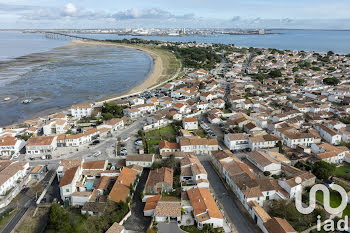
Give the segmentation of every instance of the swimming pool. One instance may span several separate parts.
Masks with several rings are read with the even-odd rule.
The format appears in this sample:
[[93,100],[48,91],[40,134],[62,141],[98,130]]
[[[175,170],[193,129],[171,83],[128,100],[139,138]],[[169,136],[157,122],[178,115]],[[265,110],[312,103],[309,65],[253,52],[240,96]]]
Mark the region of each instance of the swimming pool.
[[86,190],[91,190],[94,182],[92,181],[86,181],[85,184]]

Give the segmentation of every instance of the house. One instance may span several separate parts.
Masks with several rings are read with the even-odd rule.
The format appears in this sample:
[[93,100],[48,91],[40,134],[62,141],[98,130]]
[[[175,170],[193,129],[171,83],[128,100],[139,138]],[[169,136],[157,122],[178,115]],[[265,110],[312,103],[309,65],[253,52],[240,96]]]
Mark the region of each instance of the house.
[[270,215],[255,201],[251,201],[247,203],[250,208],[249,207],[248,211],[260,229],[264,229],[264,223],[271,219]]
[[0,195],[6,198],[10,191],[17,187],[19,187],[18,192],[23,188],[18,185],[24,185],[22,184],[21,183],[28,173],[29,171],[29,163],[27,162],[19,162],[17,161],[15,162],[7,160],[1,160],[0,163]]
[[148,197],[163,193],[164,192],[169,193],[173,191],[173,169],[165,167],[161,167],[163,168],[158,168],[154,170],[151,170],[148,177],[146,182],[144,192],[146,197],[142,200],[145,201]]
[[293,177],[289,179],[282,178],[284,179],[279,179],[278,181],[279,187],[280,185],[283,189],[287,191],[289,195],[288,198],[294,198],[297,192],[301,192],[302,190],[302,185],[298,183],[296,183],[295,179],[297,178]]
[[179,201],[164,201],[160,200],[157,205],[154,212],[154,219],[156,222],[160,222],[173,221],[177,222],[181,220],[181,202]]
[[144,209],[144,216],[153,216],[159,200],[160,200],[161,196],[162,195],[154,195],[156,196],[151,196],[147,198]]
[[160,155],[164,155],[162,154],[167,153],[180,152],[180,147],[179,143],[173,142],[169,142],[165,140],[162,140],[159,144]]
[[252,163],[259,169],[263,172],[268,172],[271,174],[280,174],[281,170],[281,164],[276,161],[264,152],[260,151],[255,151],[251,152],[248,152],[246,158]]
[[252,151],[260,149],[274,148],[280,140],[282,139],[272,134],[268,134],[266,135],[249,137],[248,142],[250,150]]
[[134,97],[129,99],[130,105],[140,105],[145,104],[145,103],[144,99],[138,97]]
[[315,137],[313,134],[309,133],[302,133],[293,128],[283,128],[279,129],[279,128],[274,131],[275,134],[283,139],[283,144],[287,145],[288,147],[296,149],[295,148],[299,145],[309,147],[314,143],[314,139]]
[[141,154],[139,155],[128,155],[126,161],[126,166],[134,165],[138,165],[144,167],[151,167],[155,159],[155,158],[154,154]]
[[187,190],[187,194],[192,208],[193,214],[197,224],[197,226],[200,230],[206,224],[211,224],[214,228],[223,227],[223,221],[224,223],[223,217],[219,209],[216,204],[214,199],[210,192],[208,188],[196,188]]
[[209,114],[207,118],[210,123],[213,124],[219,124],[223,121],[222,120],[217,114]]
[[180,148],[182,152],[193,152],[196,154],[211,154],[211,151],[215,151],[218,150],[218,143],[217,139],[197,138],[181,138],[180,141]]
[[78,180],[80,176],[82,171],[80,166],[76,166],[78,167],[73,167],[65,171],[65,172],[63,176],[60,180],[59,186],[60,190],[60,195],[62,200],[66,202],[71,203],[72,199],[72,194],[77,191],[76,183]]
[[112,119],[107,121],[103,124],[103,128],[104,127],[112,129],[112,133],[113,132],[117,131],[123,128],[124,126],[124,120],[119,118],[114,118]]
[[314,154],[314,157],[320,160],[322,160],[331,163],[337,164],[341,163],[345,160],[348,153],[349,153],[349,149],[347,147],[339,146],[335,146],[328,143],[322,143],[320,144],[313,144],[311,145],[311,149]]
[[216,151],[213,151],[211,155],[210,154],[210,159],[216,170],[222,175],[223,173],[223,166],[221,162],[220,161],[228,159],[230,161],[233,159],[234,155],[230,150],[220,150]]
[[96,128],[92,128],[83,133],[73,134],[66,134],[58,135],[57,138],[57,146],[60,147],[76,147],[90,142],[97,138],[98,138],[99,134],[100,131],[103,132],[103,129],[97,130]]
[[38,165],[34,167],[30,173],[32,178],[37,179],[35,180],[40,180],[44,175],[46,170],[45,168],[47,167],[40,165]]
[[250,134],[254,134],[253,133],[258,131],[262,131],[263,129],[259,127],[255,124],[251,122],[248,123],[243,126],[243,130],[248,133]]
[[123,109],[123,114],[131,118],[132,119],[136,119],[142,116],[142,113],[139,108],[126,108],[128,109]]
[[249,136],[246,134],[240,133],[236,133],[238,134],[225,134],[224,137],[224,142],[227,147],[232,151],[244,150],[248,148],[249,148]]
[[17,137],[5,136],[7,137],[0,138],[0,155],[2,156],[6,156],[19,155],[20,152],[26,144],[27,143],[23,140],[16,138]]
[[60,160],[56,173],[57,173],[57,178],[59,182],[64,175],[66,171],[72,168],[76,167],[80,167],[84,161],[84,159],[73,159],[69,160]]
[[120,173],[110,192],[107,199],[117,202],[121,201],[126,202],[130,194],[130,187],[134,185],[134,183],[136,180],[138,172],[136,170],[125,167],[124,167]]
[[198,120],[195,118],[183,118],[182,122],[183,128],[183,129],[188,130],[197,130],[198,128]]
[[57,137],[53,136],[40,136],[38,137],[32,137],[28,139],[26,146],[26,153],[29,155],[37,155],[51,153],[57,148]]
[[209,188],[209,182],[207,178],[207,173],[203,166],[196,155],[188,155],[188,156],[182,159],[181,162],[181,172],[180,179],[182,186],[183,190],[189,189],[194,187]]
[[333,145],[337,145],[340,144],[342,137],[338,132],[333,129],[321,124],[315,124],[313,126],[324,140],[329,143]]
[[43,133],[46,137],[47,136],[58,134],[62,134],[66,132],[70,127],[67,121],[62,119],[53,119],[55,120],[48,121],[43,127]]
[[79,119],[83,117],[91,117],[93,109],[93,105],[91,104],[81,104],[77,105],[73,105],[70,110],[72,116]]

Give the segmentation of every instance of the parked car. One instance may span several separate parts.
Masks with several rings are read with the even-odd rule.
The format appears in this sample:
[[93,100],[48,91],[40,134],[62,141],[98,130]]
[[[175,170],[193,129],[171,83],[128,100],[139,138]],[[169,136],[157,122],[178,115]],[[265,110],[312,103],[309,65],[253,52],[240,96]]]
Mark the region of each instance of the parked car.
[[98,140],[94,140],[94,141],[89,144],[91,145],[95,145],[100,143],[100,141]]
[[135,141],[135,145],[139,145],[143,143],[142,140],[143,139],[138,139],[136,140]]
[[102,154],[101,151],[97,151],[92,155],[95,157],[96,157]]

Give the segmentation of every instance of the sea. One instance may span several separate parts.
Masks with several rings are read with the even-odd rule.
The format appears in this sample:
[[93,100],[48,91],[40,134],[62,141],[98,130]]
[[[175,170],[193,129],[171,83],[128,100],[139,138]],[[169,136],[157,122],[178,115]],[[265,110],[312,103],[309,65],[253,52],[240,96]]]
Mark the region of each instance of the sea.
[[[124,93],[144,81],[152,71],[153,67],[152,57],[141,51],[120,47],[104,45],[83,45],[65,40],[48,39],[42,34],[14,32],[0,32],[0,127],[19,122],[66,108],[74,104],[103,98]],[[260,35],[230,35],[226,34],[204,35],[186,35],[181,37],[171,36],[125,36],[113,34],[84,34],[80,36],[96,39],[111,39],[140,38],[148,40],[153,40],[179,42],[188,42],[234,44],[240,46],[311,51],[322,52],[333,51],[340,54],[350,54],[350,31],[342,30],[270,30],[270,34]],[[34,99],[30,104],[21,104],[24,99]],[[5,97],[10,97],[10,101],[4,101]]]

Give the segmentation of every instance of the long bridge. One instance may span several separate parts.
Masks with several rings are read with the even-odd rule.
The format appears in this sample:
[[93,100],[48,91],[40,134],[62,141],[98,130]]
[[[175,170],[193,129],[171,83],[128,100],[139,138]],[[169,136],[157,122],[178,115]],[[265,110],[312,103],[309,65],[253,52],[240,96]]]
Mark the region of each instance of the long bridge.
[[67,34],[58,32],[44,31],[45,32],[40,32],[44,34],[46,38],[52,39],[63,40],[86,40],[99,41],[96,39],[94,39],[80,36]]

